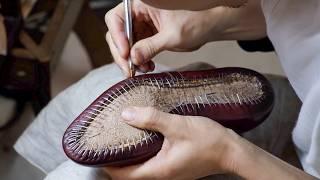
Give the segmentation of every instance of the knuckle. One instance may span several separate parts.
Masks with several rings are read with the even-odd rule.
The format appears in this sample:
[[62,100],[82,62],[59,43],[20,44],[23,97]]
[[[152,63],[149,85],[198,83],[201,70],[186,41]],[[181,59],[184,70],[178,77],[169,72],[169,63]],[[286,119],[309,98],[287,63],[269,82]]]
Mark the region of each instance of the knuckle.
[[182,43],[183,45],[182,41],[183,43],[183,38],[180,34],[178,35],[173,38],[173,42],[176,44],[174,45],[181,46]]
[[[107,26],[109,26],[110,22],[109,24],[112,14],[113,10],[109,10],[105,15],[104,19],[105,17],[105,22]],[[109,28],[110,27],[108,27],[108,28]]]
[[110,43],[110,33],[108,31],[105,36],[106,41],[109,43]]
[[171,178],[176,176],[174,176],[175,172],[173,171],[176,171],[172,168],[164,168],[160,174],[159,172],[159,177],[158,175],[157,179],[173,179]]
[[115,44],[112,38],[112,34],[111,36],[110,32],[107,32],[106,37],[106,39],[110,49],[113,49],[115,46]]
[[171,30],[167,32],[167,39],[168,37],[167,41],[171,41],[175,44],[176,44],[181,41],[182,37],[183,39],[181,29],[180,30],[178,29],[176,30]]
[[154,57],[155,56],[157,51],[155,47],[156,47],[154,43],[152,42],[154,41],[149,40],[148,42],[147,40],[146,47],[147,49],[150,57]]
[[140,47],[136,47],[134,46],[131,51],[133,52],[133,57],[135,58],[132,58],[132,62],[133,61],[135,65],[139,65],[143,64],[140,62],[144,60],[141,59],[143,58],[141,52]]
[[150,127],[154,127],[156,125],[158,117],[158,112],[155,108],[151,107],[147,107],[146,110],[146,115],[144,120],[145,124],[146,125]]

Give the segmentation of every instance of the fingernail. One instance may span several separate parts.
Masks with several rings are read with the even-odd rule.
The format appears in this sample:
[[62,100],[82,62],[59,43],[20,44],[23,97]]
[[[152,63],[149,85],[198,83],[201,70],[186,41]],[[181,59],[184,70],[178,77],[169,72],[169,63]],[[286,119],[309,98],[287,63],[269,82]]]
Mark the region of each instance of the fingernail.
[[154,63],[150,63],[149,65],[149,69],[150,71],[154,71],[155,67],[155,64]]
[[145,61],[143,56],[141,52],[137,49],[136,48],[133,52],[133,54],[131,55],[133,59],[134,60],[132,61],[138,65],[144,64],[144,60]]
[[144,73],[143,72],[140,68],[141,67],[137,67],[136,71],[140,73]]
[[140,71],[143,73],[147,73],[149,69],[149,66],[147,65],[143,65],[139,66]]
[[128,108],[126,109],[123,111],[122,111],[121,115],[124,120],[126,121],[130,121],[134,120],[135,114],[135,110],[132,108]]

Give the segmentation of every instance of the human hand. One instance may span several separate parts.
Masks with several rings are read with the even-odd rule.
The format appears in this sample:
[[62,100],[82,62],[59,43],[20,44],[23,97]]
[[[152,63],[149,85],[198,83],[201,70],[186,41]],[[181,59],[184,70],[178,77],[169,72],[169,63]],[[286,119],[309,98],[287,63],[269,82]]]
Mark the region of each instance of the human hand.
[[229,172],[234,163],[229,159],[229,154],[232,150],[231,145],[239,136],[232,131],[227,129],[210,119],[202,117],[180,116],[161,112],[153,108],[140,108],[136,107],[125,110],[122,114],[124,120],[129,124],[136,127],[161,132],[165,137],[162,148],[156,156],[141,164],[127,167],[115,168],[106,167],[106,171],[110,174],[113,179],[194,179],[216,173]]
[[246,179],[304,179],[317,179],[273,156],[242,138],[231,130],[225,128],[214,121],[204,117],[186,116],[182,116],[165,113],[152,108],[140,108],[136,107],[125,110],[122,114],[123,120],[127,123],[138,128],[154,130],[164,134],[164,141],[161,149],[156,156],[141,164],[125,167],[106,167],[105,169],[110,176],[114,179],[184,179],[195,179],[212,174],[229,173],[235,174]]
[[128,42],[125,35],[124,22],[124,13],[123,4],[119,5],[107,13],[105,18],[109,31],[106,36],[106,38],[116,63],[117,63],[127,76],[129,75],[129,70],[127,61],[129,54],[130,54],[133,62],[142,72],[152,71],[154,68],[154,64],[151,60],[154,56],[164,50],[177,51],[192,51],[199,48],[208,41],[217,40],[221,38],[220,33],[226,24],[220,22],[223,18],[222,14],[223,8],[217,8],[205,11],[196,12],[188,11],[174,11],[158,9],[149,6],[138,0],[132,2],[132,11],[134,30],[134,41],[136,42],[133,46],[130,52]]

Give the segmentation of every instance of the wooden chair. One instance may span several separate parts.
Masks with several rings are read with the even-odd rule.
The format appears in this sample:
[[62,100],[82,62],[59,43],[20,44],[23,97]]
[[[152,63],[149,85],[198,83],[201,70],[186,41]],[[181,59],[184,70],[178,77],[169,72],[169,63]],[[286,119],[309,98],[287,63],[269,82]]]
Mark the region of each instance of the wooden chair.
[[[59,0],[55,1],[37,0],[34,5],[31,0],[26,0],[21,3],[20,0],[0,0],[1,6],[1,11],[6,29],[6,54],[0,56],[0,94],[13,98],[17,101],[17,110],[22,108],[25,102],[31,101],[33,109],[36,114],[51,100],[50,87],[50,76],[58,61],[68,36],[73,29],[76,31],[88,52],[91,59],[91,63],[94,68],[111,62],[111,56],[107,45],[104,38],[106,30],[104,23],[98,19],[90,8],[86,0]],[[44,11],[51,16],[44,33],[35,33],[29,29],[26,22],[28,18],[39,11]],[[20,116],[15,115],[15,120]]]

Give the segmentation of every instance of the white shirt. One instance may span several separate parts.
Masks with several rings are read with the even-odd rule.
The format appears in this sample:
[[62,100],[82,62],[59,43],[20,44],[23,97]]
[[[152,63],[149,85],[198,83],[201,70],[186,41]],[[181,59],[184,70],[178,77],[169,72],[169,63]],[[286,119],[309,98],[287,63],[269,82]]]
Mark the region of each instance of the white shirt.
[[293,139],[302,164],[305,171],[317,177],[320,177],[320,0],[262,0],[262,8],[264,12],[267,24],[267,33],[275,48],[284,70],[297,94],[303,103],[299,118],[293,133]]

